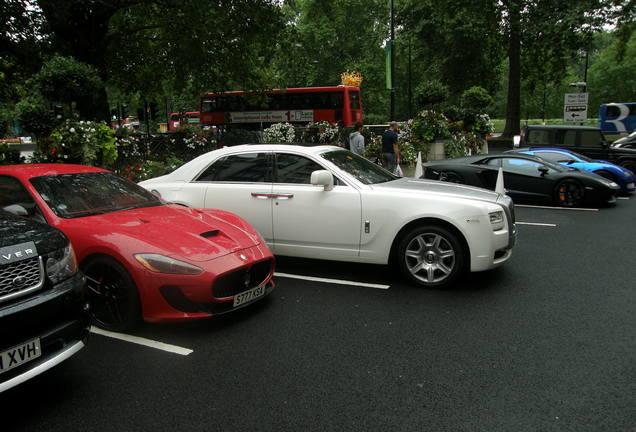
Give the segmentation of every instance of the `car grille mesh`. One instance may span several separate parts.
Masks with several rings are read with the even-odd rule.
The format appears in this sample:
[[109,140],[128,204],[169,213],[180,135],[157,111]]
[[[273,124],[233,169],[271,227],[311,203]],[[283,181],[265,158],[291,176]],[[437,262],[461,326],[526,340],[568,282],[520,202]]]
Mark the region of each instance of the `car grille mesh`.
[[38,257],[1,266],[0,269],[0,302],[16,297],[23,291],[29,291],[42,284],[43,280],[43,275],[40,263],[40,259]]
[[273,264],[273,260],[269,259],[267,260],[258,262],[250,267],[244,267],[229,273],[219,276],[215,281],[212,288],[213,296],[217,298],[221,298],[230,297],[260,285],[266,281],[272,270]]

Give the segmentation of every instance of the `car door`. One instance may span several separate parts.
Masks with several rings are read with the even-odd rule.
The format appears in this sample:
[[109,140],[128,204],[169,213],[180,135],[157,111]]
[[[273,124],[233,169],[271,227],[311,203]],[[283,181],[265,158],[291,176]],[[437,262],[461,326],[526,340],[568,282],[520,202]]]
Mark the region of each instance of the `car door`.
[[271,160],[272,156],[270,152],[258,152],[254,151],[226,155],[210,164],[191,184],[198,185],[205,185],[204,208],[222,209],[239,215],[249,222],[261,235],[270,246],[273,242],[272,217],[272,201]]
[[605,141],[603,136],[600,130],[580,130],[578,134],[577,152],[585,155],[593,159],[600,160],[608,160],[609,156],[608,145]]
[[357,256],[359,252],[361,229],[361,200],[359,190],[336,179],[332,190],[324,190],[324,186],[314,186],[310,184],[311,172],[325,169],[322,165],[306,156],[292,153],[278,152],[274,159],[273,214],[274,253],[284,255],[317,258]]
[[[554,171],[542,163],[535,161],[521,158],[509,157],[501,158],[504,175],[504,186],[510,196],[514,199],[521,200],[542,201],[551,200],[552,192]],[[548,171],[544,176],[538,168],[546,168]]]

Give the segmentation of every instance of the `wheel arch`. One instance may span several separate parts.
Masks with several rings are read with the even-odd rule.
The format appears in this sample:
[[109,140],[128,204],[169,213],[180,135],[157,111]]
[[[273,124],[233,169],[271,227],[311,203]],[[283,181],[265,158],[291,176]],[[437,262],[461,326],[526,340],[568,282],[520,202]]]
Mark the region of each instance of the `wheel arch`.
[[470,268],[471,256],[470,248],[463,232],[449,221],[433,217],[422,217],[411,221],[404,225],[397,233],[392,242],[389,254],[389,264],[393,266],[396,264],[396,260],[397,250],[402,239],[407,233],[417,226],[430,225],[435,225],[446,229],[456,235],[460,242],[463,250],[466,254],[466,259],[464,263],[465,267]]

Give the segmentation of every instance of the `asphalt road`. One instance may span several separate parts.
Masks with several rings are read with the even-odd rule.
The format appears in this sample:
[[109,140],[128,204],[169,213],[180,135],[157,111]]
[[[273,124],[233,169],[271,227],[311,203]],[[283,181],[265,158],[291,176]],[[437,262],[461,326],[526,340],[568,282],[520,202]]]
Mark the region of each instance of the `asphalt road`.
[[192,350],[185,356],[93,333],[86,348],[70,360],[39,377],[0,395],[1,430],[32,431],[523,431],[636,431],[636,301],[634,247],[636,240],[636,197],[620,200],[615,207],[593,211],[561,210],[517,207],[519,241],[511,261],[496,271],[469,275],[450,291],[417,289],[404,283],[387,267],[279,258],[277,272],[386,285],[371,287],[277,277],[278,286],[269,299],[232,315],[176,325],[143,325],[134,335]]

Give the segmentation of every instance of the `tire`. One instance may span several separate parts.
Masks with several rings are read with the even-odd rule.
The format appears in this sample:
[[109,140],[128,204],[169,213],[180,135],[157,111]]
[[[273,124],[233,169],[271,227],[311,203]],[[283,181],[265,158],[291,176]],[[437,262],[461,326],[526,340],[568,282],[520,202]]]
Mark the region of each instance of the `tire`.
[[578,182],[571,179],[566,179],[559,182],[555,188],[554,197],[554,201],[556,205],[564,207],[575,207],[579,206],[583,203],[584,195],[584,187]]
[[629,160],[624,160],[619,163],[621,167],[628,169],[634,173],[635,175],[636,173],[636,162],[635,160],[627,159]]
[[609,180],[616,182],[616,176],[613,174],[607,171],[603,170],[598,170],[600,171],[596,171],[595,174],[599,175]]
[[141,310],[139,297],[137,289],[132,279],[124,267],[112,258],[106,257],[98,257],[92,259],[83,266],[83,271],[87,278],[87,283],[91,307],[91,314],[94,324],[102,328],[113,331],[125,331],[134,328],[141,319]]
[[442,227],[435,225],[422,225],[410,230],[399,242],[396,258],[402,275],[412,283],[422,287],[431,288],[445,288],[452,284],[463,270],[467,258],[463,247],[457,235]]
[[453,171],[441,171],[439,175],[439,180],[454,183],[462,184],[465,182],[464,181],[463,177],[459,174]]

